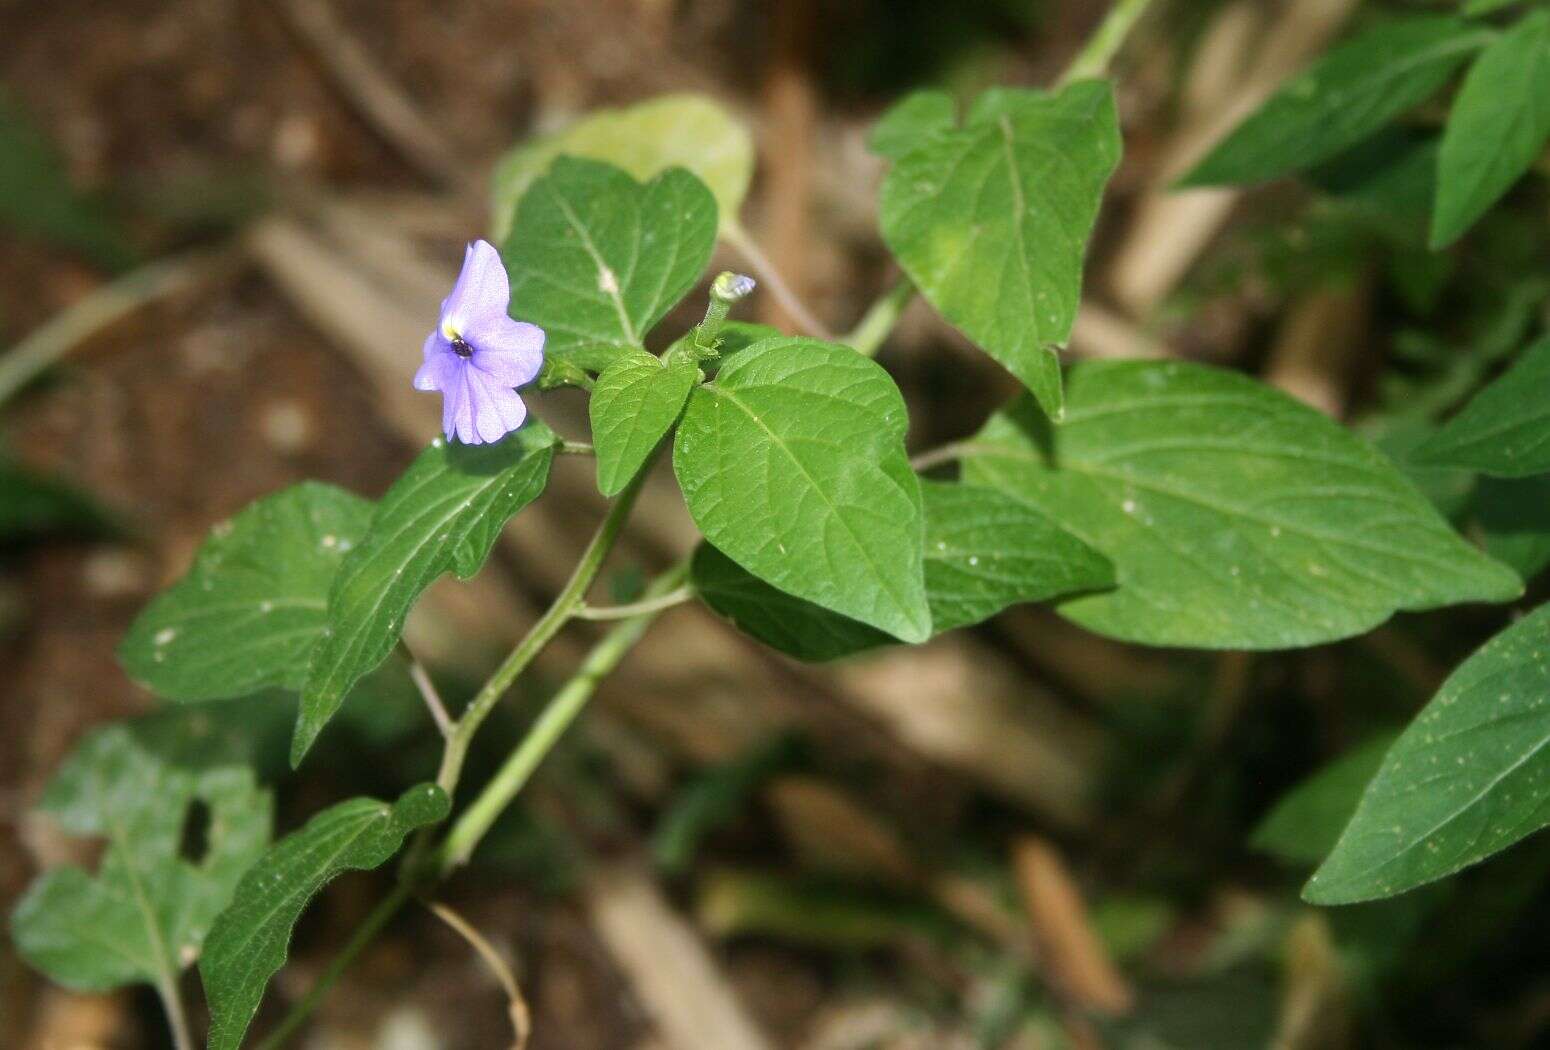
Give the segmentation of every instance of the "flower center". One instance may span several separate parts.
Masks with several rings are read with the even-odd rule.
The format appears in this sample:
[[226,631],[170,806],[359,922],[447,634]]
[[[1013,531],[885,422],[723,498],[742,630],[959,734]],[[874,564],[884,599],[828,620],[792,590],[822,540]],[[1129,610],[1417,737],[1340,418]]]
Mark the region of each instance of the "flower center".
[[460,335],[454,337],[451,341],[451,348],[461,358],[468,359],[472,357],[474,352],[473,347]]

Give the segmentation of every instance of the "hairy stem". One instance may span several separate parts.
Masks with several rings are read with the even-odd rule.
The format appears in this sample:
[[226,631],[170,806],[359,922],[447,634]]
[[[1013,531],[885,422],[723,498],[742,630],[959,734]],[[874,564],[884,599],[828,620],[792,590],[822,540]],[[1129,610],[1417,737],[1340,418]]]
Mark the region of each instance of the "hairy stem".
[[646,473],[644,467],[616,500],[582,555],[569,580],[554,601],[482,687],[456,722],[447,743],[436,782],[451,796],[454,792],[472,739],[495,705],[532,661],[576,612],[616,541],[637,497]]
[[1117,0],[1109,12],[1059,79],[1057,86],[1062,86],[1077,80],[1103,76],[1133,27],[1150,5],[1151,0]]
[[761,283],[797,323],[810,334],[830,342],[835,338],[833,332],[816,317],[799,299],[769,259],[747,233],[735,224],[723,231],[724,240],[742,255]]
[[916,289],[909,277],[901,277],[897,283],[876,300],[851,332],[841,339],[864,356],[874,357],[895,326],[904,309],[912,298]]
[[[485,788],[460,816],[436,853],[436,869],[443,876],[466,861],[484,835],[519,792],[585,706],[601,681],[615,668],[645,632],[661,609],[646,609],[614,626],[591,650],[572,678],[555,694],[521,742]],[[648,600],[671,593],[682,585],[689,568],[685,561],[657,578],[646,590]]]

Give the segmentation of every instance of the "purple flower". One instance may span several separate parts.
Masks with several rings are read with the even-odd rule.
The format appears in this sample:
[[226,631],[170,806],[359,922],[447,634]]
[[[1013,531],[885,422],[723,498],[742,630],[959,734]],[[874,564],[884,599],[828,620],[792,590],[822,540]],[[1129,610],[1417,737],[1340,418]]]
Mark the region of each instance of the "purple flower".
[[509,280],[496,248],[482,239],[469,244],[461,272],[450,295],[442,302],[439,323],[423,343],[424,362],[413,379],[416,390],[439,391],[444,395],[443,428],[446,437],[470,444],[495,442],[522,425],[528,410],[514,389],[535,379],[542,364],[545,333],[535,325],[508,317]]

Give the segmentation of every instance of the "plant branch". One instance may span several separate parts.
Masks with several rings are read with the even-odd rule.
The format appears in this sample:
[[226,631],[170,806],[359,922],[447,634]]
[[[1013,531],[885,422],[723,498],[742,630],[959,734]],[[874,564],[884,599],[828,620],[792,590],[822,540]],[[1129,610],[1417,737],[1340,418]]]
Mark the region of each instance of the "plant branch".
[[414,655],[401,637],[397,645],[401,654],[407,662],[409,675],[418,690],[436,725],[443,737],[451,737],[455,725],[426,669]]
[[602,607],[591,606],[584,603],[577,607],[574,615],[579,619],[599,621],[625,619],[646,613],[660,612],[693,599],[696,591],[686,584],[658,597],[646,599],[631,603]]
[[1113,58],[1123,44],[1131,30],[1150,5],[1151,0],[1116,0],[1114,5],[1057,82],[1057,86],[1063,86],[1077,80],[1104,76]]
[[810,334],[828,341],[836,339],[834,333],[815,316],[800,300],[762,250],[740,226],[731,224],[721,233],[727,243],[740,253],[766,289],[798,324]]
[[556,449],[556,453],[564,455],[593,455],[595,451],[592,444],[585,442],[562,439]]
[[582,555],[570,578],[560,593],[480,690],[456,722],[448,739],[437,781],[449,796],[453,796],[472,737],[498,701],[538,654],[576,612],[614,545],[639,493],[647,471],[643,468],[616,500]]
[[916,290],[909,277],[901,277],[897,283],[874,302],[851,332],[840,340],[851,346],[864,356],[874,357],[895,326],[902,312],[912,298]]
[[172,1036],[175,1050],[193,1050],[194,1046],[189,1029],[186,1010],[178,986],[177,973],[165,974],[157,983],[157,991],[162,1003]]
[[[555,694],[523,739],[486,787],[461,815],[436,853],[434,870],[443,876],[467,861],[480,840],[523,787],[540,764],[584,708],[603,678],[614,670],[647,629],[661,610],[648,610],[619,622],[594,646],[571,679]],[[668,593],[681,586],[689,569],[686,560],[660,576],[647,589],[648,600]]]

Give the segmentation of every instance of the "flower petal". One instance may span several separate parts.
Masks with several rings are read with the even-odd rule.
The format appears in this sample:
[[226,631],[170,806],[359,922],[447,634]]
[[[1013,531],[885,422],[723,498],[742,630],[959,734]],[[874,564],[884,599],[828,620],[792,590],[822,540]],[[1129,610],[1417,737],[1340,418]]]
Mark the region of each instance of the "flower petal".
[[527,412],[523,399],[513,390],[485,376],[476,369],[465,369],[466,382],[472,409],[472,428],[477,437],[477,441],[464,440],[470,443],[498,441],[508,433],[520,427],[525,420]]
[[424,361],[414,377],[413,384],[416,390],[433,391],[447,390],[455,379],[461,361],[436,330],[427,337],[424,346]]
[[444,388],[443,421],[443,432],[450,441],[455,437],[468,443],[478,443],[468,441],[474,432],[471,400],[466,376],[469,369],[459,367]]
[[462,270],[451,292],[442,305],[441,318],[443,326],[466,335],[489,317],[506,317],[509,300],[509,280],[497,250],[485,240],[477,240],[468,245]]
[[485,318],[468,330],[465,337],[474,348],[472,364],[505,387],[521,386],[533,381],[542,366],[545,332],[537,326],[526,322],[515,321],[503,315],[497,318]]

